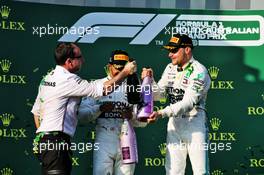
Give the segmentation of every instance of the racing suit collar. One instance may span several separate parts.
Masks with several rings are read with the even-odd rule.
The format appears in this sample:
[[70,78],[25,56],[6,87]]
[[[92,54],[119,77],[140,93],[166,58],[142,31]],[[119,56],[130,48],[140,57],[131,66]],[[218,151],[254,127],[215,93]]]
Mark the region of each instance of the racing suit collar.
[[56,65],[56,68],[54,69],[58,69],[65,72],[66,73],[70,73],[67,69],[60,65]]
[[177,66],[177,68],[178,72],[188,69],[190,67],[194,60],[193,56],[190,60],[181,67]]

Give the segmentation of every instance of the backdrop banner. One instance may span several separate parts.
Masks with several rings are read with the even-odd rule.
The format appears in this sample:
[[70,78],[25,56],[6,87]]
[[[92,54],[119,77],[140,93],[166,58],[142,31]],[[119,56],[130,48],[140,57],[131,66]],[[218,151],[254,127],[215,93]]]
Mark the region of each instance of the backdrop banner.
[[[168,42],[170,37],[176,33],[186,33],[192,38],[195,45],[194,52],[194,57],[207,67],[212,79],[211,88],[208,93],[207,108],[210,145],[208,146],[210,161],[210,171],[212,175],[233,174],[264,174],[264,141],[263,136],[264,114],[264,58],[264,11],[226,11],[204,10],[152,9],[81,7],[7,1],[3,0],[0,3],[0,37],[1,41],[0,58],[0,92],[1,96],[0,115],[0,174],[5,175],[33,175],[40,174],[40,168],[39,163],[32,151],[35,132],[33,116],[30,112],[38,91],[38,86],[43,76],[55,67],[53,56],[57,43],[61,41],[76,42],[80,47],[85,60],[85,64],[80,73],[80,77],[91,80],[106,77],[104,67],[108,61],[111,51],[117,49],[125,49],[137,62],[139,75],[143,67],[153,67],[156,82],[160,78],[164,69],[169,62],[168,52],[161,47]],[[143,128],[136,128],[139,156],[139,161],[136,167],[135,175],[161,175],[165,174],[166,136],[167,118]],[[94,127],[95,123],[79,123],[73,142],[74,155],[72,159],[73,175],[92,175],[92,150],[98,147],[94,140],[96,135]],[[162,109],[168,104],[165,98],[154,104],[156,110]],[[186,174],[192,174],[191,166],[188,159]]]

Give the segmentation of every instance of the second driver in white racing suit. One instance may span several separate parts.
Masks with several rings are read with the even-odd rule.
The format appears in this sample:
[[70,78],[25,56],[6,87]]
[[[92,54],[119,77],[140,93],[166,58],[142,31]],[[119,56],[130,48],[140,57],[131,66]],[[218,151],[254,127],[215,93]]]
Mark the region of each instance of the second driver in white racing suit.
[[[146,126],[146,123],[140,122],[135,119],[135,115],[132,114],[132,105],[128,103],[126,91],[126,81],[125,81],[109,95],[103,97],[98,100],[89,97],[83,98],[79,108],[79,117],[82,120],[88,119],[89,120],[96,120],[96,137],[95,141],[99,146],[99,150],[94,150],[93,155],[93,175],[133,175],[135,168],[135,164],[122,164],[122,161],[120,145],[120,135],[121,127],[124,121],[124,116],[128,116],[132,117],[131,122],[133,126],[142,127]],[[116,76],[128,61],[128,55],[125,51],[117,50],[112,53],[108,66],[108,77],[99,80],[98,81],[104,82]],[[113,108],[109,111],[110,110],[104,110],[104,104],[108,104],[112,104]]]
[[[207,137],[208,131],[206,123],[207,121],[205,107],[207,94],[211,81],[207,69],[201,64],[193,58],[192,53],[193,46],[192,41],[187,35],[183,35],[177,34],[172,37],[169,44],[164,47],[169,51],[169,56],[172,62],[168,64],[162,76],[157,85],[159,90],[159,93],[154,93],[156,101],[160,97],[160,92],[164,92],[167,96],[170,104],[163,109],[152,113],[148,122],[152,122],[160,118],[169,117],[167,128],[167,142],[166,161],[165,165],[166,171],[166,175],[184,175],[185,171],[187,154],[188,154],[192,165],[193,175],[209,175],[208,149],[205,148],[208,146]],[[150,69],[143,69],[142,76],[143,77],[149,74],[153,75],[152,70]]]

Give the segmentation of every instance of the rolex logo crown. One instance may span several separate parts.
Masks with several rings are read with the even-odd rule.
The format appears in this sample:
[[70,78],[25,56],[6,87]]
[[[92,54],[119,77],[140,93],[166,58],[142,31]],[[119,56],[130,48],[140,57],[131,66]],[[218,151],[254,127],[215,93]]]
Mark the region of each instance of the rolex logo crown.
[[5,113],[1,115],[0,114],[0,119],[1,119],[4,126],[6,127],[10,125],[12,119],[14,119],[14,115],[12,114]]
[[165,156],[166,154],[166,143],[163,143],[159,145],[159,149],[162,156]]
[[3,60],[1,60],[0,63],[1,67],[4,73],[5,71],[5,73],[9,72],[11,65],[12,64],[9,60],[5,59]]
[[12,170],[9,168],[3,168],[1,171],[1,175],[13,175],[13,170]]
[[212,129],[215,131],[217,131],[219,129],[221,122],[221,120],[217,118],[212,118],[210,121]]
[[220,170],[215,170],[210,174],[213,175],[223,175],[223,172]]
[[10,13],[11,9],[9,7],[5,6],[1,6],[0,12],[3,19],[7,19]]
[[219,70],[219,68],[213,66],[208,69],[210,75],[213,80],[217,78]]

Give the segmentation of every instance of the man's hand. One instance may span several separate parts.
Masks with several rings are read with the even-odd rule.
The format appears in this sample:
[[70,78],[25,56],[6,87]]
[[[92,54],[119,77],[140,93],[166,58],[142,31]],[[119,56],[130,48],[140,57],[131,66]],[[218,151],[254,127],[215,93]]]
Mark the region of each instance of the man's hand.
[[131,61],[133,62],[129,62],[127,63],[122,71],[126,72],[128,74],[132,74],[136,72],[137,70],[137,65],[135,61]]
[[105,103],[101,105],[100,106],[99,108],[101,112],[110,112],[114,109],[114,105],[112,103],[108,102],[106,103]]
[[160,112],[156,112],[156,111],[152,113],[149,117],[147,121],[149,123],[153,123],[159,119],[157,118],[161,118],[161,116]]
[[36,129],[38,129],[40,125],[40,117],[38,115],[34,115],[34,120]]
[[132,115],[133,109],[131,106],[130,108],[126,108],[121,114],[124,119],[125,119],[125,118],[129,120],[133,118],[133,113]]
[[153,75],[153,70],[150,68],[143,68],[142,71],[141,75],[141,79],[143,79],[147,76],[148,76],[152,77]]
[[123,70],[111,79],[103,83],[104,88],[103,90],[103,94],[104,96],[110,94],[114,89],[118,87],[117,85],[121,84],[122,81],[130,74],[132,74],[136,72],[137,66],[136,62],[134,61],[130,62],[128,62],[125,66]]

